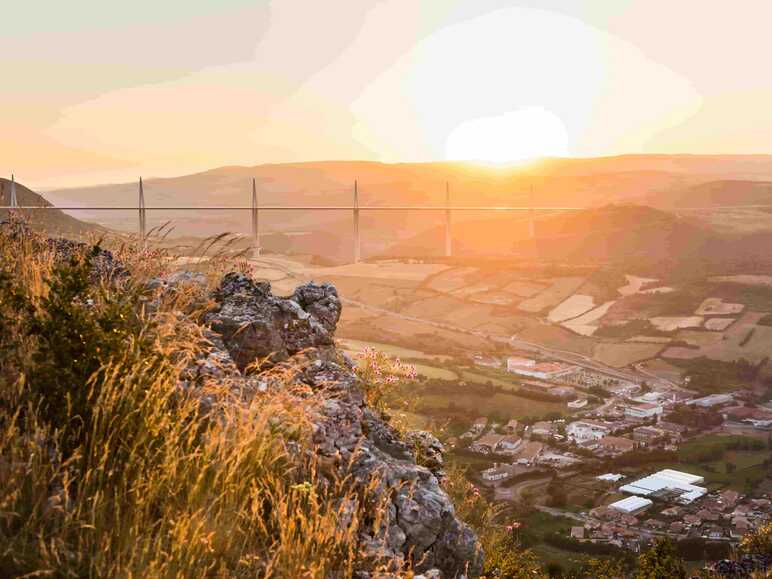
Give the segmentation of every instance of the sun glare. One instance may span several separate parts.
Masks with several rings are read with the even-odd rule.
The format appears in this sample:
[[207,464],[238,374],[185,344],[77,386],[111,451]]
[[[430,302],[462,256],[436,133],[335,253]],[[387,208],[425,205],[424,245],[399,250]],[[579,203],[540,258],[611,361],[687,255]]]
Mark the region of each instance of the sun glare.
[[447,137],[445,149],[446,158],[450,160],[470,160],[501,163],[526,160],[540,157],[568,155],[568,133],[561,119],[553,113],[542,108],[527,108],[509,112],[500,116],[481,118],[465,122],[456,127]]

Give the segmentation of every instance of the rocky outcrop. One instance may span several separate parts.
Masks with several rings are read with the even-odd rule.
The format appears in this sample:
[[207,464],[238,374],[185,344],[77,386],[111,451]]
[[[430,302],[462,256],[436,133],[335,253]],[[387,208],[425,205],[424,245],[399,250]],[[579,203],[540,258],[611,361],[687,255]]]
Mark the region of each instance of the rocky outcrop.
[[[413,434],[406,442],[379,412],[366,404],[362,386],[350,363],[334,349],[333,334],[341,312],[341,304],[335,288],[330,285],[307,284],[299,287],[289,299],[273,296],[268,283],[254,282],[243,275],[232,273],[225,276],[212,296],[216,304],[205,319],[217,335],[211,341],[211,349],[198,363],[195,372],[210,372],[212,367],[227,368],[231,360],[241,372],[248,370],[252,373],[247,379],[265,386],[260,373],[280,362],[290,361],[296,368],[294,380],[322,393],[324,401],[313,420],[313,444],[321,464],[329,465],[338,475],[348,475],[361,491],[359,500],[380,505],[382,516],[377,518],[379,525],[363,525],[360,538],[363,553],[374,561],[402,560],[411,556],[417,571],[426,572],[427,576],[448,578],[479,575],[482,555],[474,532],[456,517],[453,504],[440,485],[437,475],[442,469],[441,444],[429,434]],[[425,466],[416,463],[416,454]]]
[[220,286],[213,295],[217,307],[206,316],[205,320],[221,337],[232,358],[241,371],[254,364],[257,370],[267,368],[309,348],[334,345],[332,334],[340,316],[341,306],[336,289],[328,284],[319,286],[311,284],[299,287],[289,299],[276,298],[271,293],[269,283],[253,281],[243,274],[229,273],[224,277]]

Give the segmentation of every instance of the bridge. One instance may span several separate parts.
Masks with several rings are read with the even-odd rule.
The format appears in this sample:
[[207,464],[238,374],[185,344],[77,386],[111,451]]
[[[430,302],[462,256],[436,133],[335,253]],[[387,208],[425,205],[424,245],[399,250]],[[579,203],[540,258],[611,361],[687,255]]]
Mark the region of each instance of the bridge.
[[[138,240],[143,246],[147,240],[147,211],[248,211],[251,219],[252,252],[255,257],[260,256],[260,229],[259,214],[264,211],[351,211],[353,219],[353,254],[355,264],[361,260],[361,240],[360,217],[362,211],[419,211],[444,212],[444,255],[449,258],[453,256],[452,223],[452,212],[518,212],[527,214],[526,219],[529,223],[529,235],[531,239],[536,239],[536,212],[540,213],[541,218],[554,213],[583,211],[591,207],[551,206],[535,206],[531,204],[524,206],[460,206],[451,204],[450,185],[445,183],[445,205],[400,205],[368,206],[360,205],[358,181],[353,182],[353,205],[297,206],[260,205],[254,177],[251,183],[251,202],[249,206],[159,206],[147,207],[145,199],[143,180],[140,176],[138,183],[138,201],[136,206],[20,206],[17,201],[15,178],[11,175],[10,205],[0,206],[0,210],[51,210],[74,211],[82,210],[95,211],[138,211]],[[749,209],[770,209],[772,205],[736,205],[731,206],[697,207],[678,207],[675,212],[711,211]]]

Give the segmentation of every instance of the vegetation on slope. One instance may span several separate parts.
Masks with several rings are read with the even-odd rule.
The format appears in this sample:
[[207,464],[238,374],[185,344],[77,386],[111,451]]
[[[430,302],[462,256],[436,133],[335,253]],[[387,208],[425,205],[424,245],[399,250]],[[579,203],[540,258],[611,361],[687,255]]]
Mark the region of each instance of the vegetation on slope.
[[195,317],[190,296],[182,295],[161,299],[144,288],[163,263],[157,257],[124,249],[119,254],[131,277],[94,273],[94,252],[80,249],[62,261],[45,241],[28,235],[17,236],[0,230],[0,440],[0,576],[39,575],[112,577],[179,577],[232,576],[295,577],[350,576],[360,556],[355,538],[363,513],[346,509],[352,492],[346,479],[321,486],[313,455],[297,451],[307,446],[310,430],[307,414],[318,401],[313,393],[291,389],[243,401],[227,388],[210,382],[203,391],[188,391],[180,387],[181,372],[197,354],[202,340],[200,327],[177,315],[182,311]]

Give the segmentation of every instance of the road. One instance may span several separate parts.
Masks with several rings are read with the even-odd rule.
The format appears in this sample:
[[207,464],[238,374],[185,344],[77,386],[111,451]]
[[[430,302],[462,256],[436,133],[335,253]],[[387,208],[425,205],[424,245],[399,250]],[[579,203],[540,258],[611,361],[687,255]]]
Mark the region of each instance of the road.
[[643,379],[642,375],[634,372],[620,370],[601,363],[587,356],[559,349],[551,348],[538,344],[518,339],[514,336],[508,338],[479,331],[463,328],[449,324],[407,315],[374,306],[358,301],[347,298],[341,298],[342,303],[380,314],[414,322],[449,331],[471,335],[494,342],[509,345],[514,348],[537,353],[545,357],[551,358],[559,361],[601,373],[614,378],[635,382],[639,382]]

